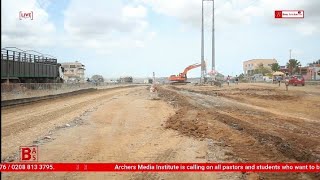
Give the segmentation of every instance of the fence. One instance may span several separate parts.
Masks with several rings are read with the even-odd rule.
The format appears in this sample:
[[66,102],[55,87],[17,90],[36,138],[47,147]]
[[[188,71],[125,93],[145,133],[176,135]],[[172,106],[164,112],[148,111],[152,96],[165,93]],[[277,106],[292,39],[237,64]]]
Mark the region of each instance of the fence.
[[26,51],[18,51],[6,49],[1,49],[1,58],[2,60],[15,61],[38,63],[55,64],[57,63],[57,59],[46,55],[42,55],[42,54],[37,52],[38,54],[39,55],[34,54],[26,53]]

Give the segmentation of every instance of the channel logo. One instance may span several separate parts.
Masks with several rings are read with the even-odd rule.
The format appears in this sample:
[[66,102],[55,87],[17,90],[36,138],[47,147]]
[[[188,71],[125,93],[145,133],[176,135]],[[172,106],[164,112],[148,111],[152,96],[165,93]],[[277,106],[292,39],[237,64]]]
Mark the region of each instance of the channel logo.
[[304,10],[276,10],[274,14],[275,16],[275,18],[304,18]]
[[38,146],[20,146],[20,161],[23,162],[37,162],[38,160]]

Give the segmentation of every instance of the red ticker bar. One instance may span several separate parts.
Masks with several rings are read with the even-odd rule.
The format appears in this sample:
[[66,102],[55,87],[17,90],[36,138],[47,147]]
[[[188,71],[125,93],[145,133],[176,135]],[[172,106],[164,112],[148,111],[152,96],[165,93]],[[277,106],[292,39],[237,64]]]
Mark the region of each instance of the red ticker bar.
[[3,172],[320,172],[320,163],[2,163],[0,166],[0,171]]

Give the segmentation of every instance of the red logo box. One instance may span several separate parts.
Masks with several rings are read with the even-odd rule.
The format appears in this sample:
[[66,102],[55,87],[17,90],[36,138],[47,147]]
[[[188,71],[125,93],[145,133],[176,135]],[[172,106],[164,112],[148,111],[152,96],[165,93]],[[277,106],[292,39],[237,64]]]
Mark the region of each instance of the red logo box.
[[280,18],[293,19],[297,19],[304,18],[304,10],[275,10],[274,12],[275,18]]
[[275,18],[282,18],[282,11],[275,11]]
[[38,146],[20,146],[20,161],[23,162],[37,162],[38,160]]

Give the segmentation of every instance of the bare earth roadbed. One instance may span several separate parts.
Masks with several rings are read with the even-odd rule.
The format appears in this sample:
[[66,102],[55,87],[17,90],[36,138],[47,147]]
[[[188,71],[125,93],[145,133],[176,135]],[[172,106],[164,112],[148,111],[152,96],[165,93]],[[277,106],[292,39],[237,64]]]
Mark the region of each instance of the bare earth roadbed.
[[[301,111],[291,113],[295,106],[302,107],[306,106],[311,107],[319,105],[319,95],[317,91],[307,92],[294,91],[286,94],[276,89],[261,90],[267,87],[255,87],[225,88],[186,86],[161,86],[159,90],[160,100],[150,100],[148,88],[144,86],[101,91],[17,107],[2,110],[2,160],[9,161],[17,161],[17,153],[19,145],[39,145],[39,162],[320,162],[320,120],[319,113],[312,109],[308,110],[306,115]],[[312,173],[210,173],[38,173],[34,174],[18,173],[7,173],[1,176],[5,179],[320,179],[319,173]],[[275,108],[271,105],[278,101],[288,107]],[[302,103],[296,101],[297,96]],[[310,101],[301,101],[306,99]]]
[[[227,87],[221,89],[214,87],[176,86],[162,87],[163,96],[181,109],[167,121],[167,127],[175,129],[183,134],[200,138],[207,138],[215,140],[223,147],[227,147],[229,150],[230,161],[251,162],[320,162],[320,116],[315,109],[305,110],[306,115],[296,114],[293,107],[300,108],[307,104],[311,107],[315,107],[319,105],[320,99],[316,92],[310,99],[309,94],[300,95],[302,93],[293,91],[289,94],[279,90],[271,89],[270,91],[276,96],[285,98],[277,98],[276,101],[269,97],[263,96],[265,100],[261,103],[256,98],[263,89],[261,88],[255,89],[248,93],[248,87],[233,88]],[[319,173],[262,173],[258,174],[259,178],[268,179],[319,179]],[[276,108],[277,106],[272,107],[267,103],[281,105],[280,111]],[[295,101],[298,95],[300,103]],[[245,95],[239,95],[239,92]]]
[[[163,101],[150,100],[148,90],[144,87],[131,88],[112,90],[95,94],[77,96],[69,100],[57,100],[46,105],[42,103],[42,107],[34,107],[22,106],[20,111],[31,111],[36,114],[32,114],[27,113],[23,116],[15,111],[8,109],[3,112],[3,119],[9,121],[3,123],[9,130],[4,131],[5,135],[2,140],[7,145],[3,145],[5,157],[10,155],[18,150],[18,145],[31,145],[32,143],[39,145],[39,161],[44,162],[207,162],[207,154],[211,154],[212,160],[221,162],[225,159],[224,150],[220,149],[209,140],[201,140],[181,135],[179,132],[165,128],[166,120],[175,114],[175,110],[167,103]],[[222,174],[218,173],[165,173],[39,173],[35,174],[15,173],[7,173],[2,176],[5,179],[200,179],[242,179],[242,173],[237,173]],[[39,126],[22,129],[14,126],[16,122],[25,123],[33,121],[35,117],[48,120],[39,121]],[[62,112],[62,116],[48,118],[47,114],[53,114],[52,111],[58,112],[60,106],[62,111],[64,105],[69,102],[69,106],[75,106],[79,109],[75,112],[70,108]],[[209,152],[208,145],[216,147],[217,152]],[[49,141],[40,137],[46,136],[48,132],[51,132]],[[47,106],[47,111],[37,112],[38,109],[43,109],[43,106]],[[62,126],[69,121],[70,127]],[[52,128],[45,129],[48,125]]]

